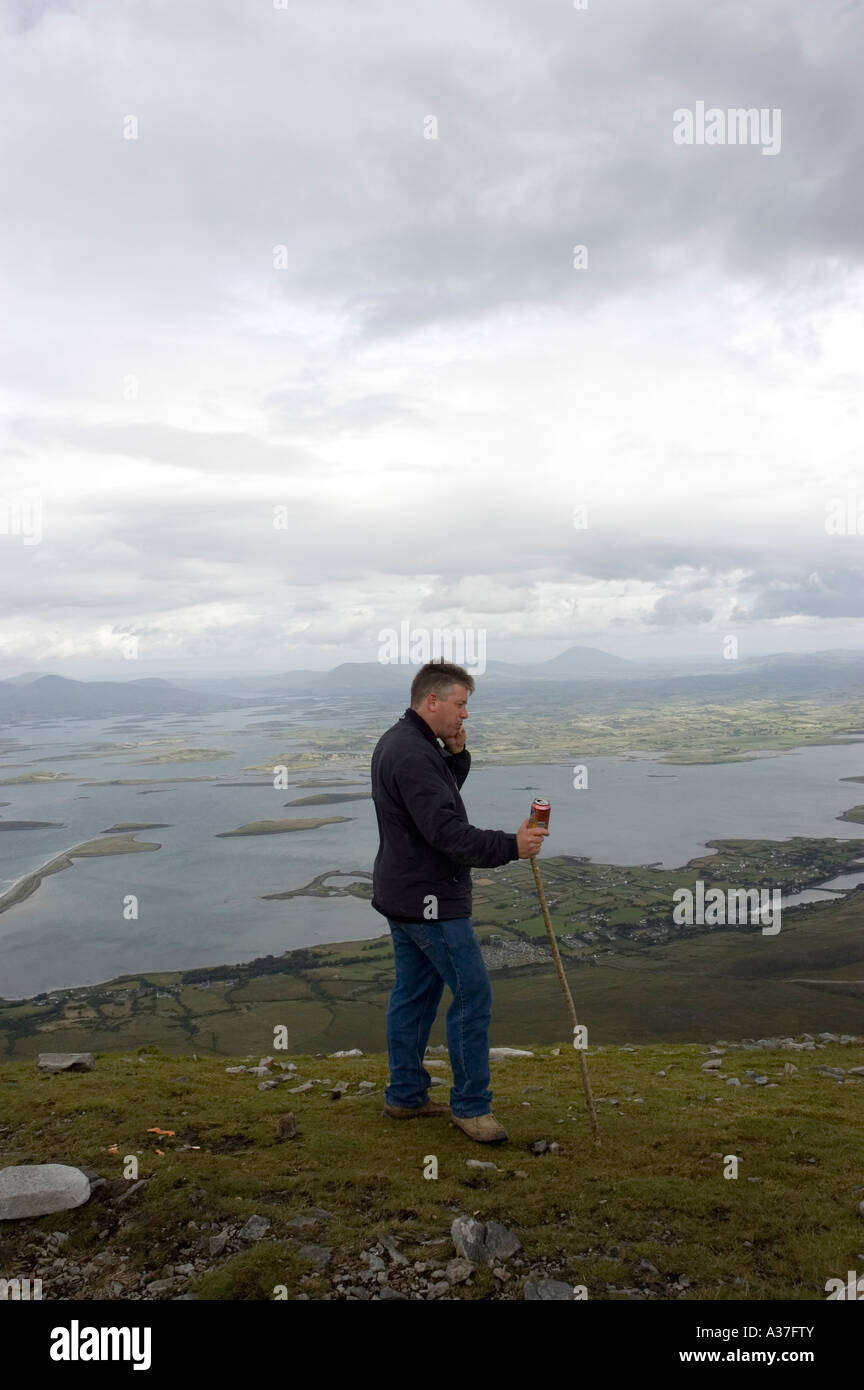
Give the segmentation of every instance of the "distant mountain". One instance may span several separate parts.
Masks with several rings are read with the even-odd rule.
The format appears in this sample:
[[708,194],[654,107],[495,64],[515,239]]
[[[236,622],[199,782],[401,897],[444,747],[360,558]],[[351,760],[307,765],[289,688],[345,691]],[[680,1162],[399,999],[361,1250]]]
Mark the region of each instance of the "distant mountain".
[[[624,702],[649,695],[657,699],[737,699],[745,696],[854,697],[864,685],[864,653],[844,650],[804,654],[781,653],[732,661],[715,660],[682,665],[628,661],[591,647],[573,646],[548,661],[526,664],[489,660],[477,686],[491,697],[538,699],[550,686],[571,688],[575,700]],[[416,666],[370,662],[345,662],[327,671],[309,669],[235,677],[191,679],[181,686],[160,678],[139,678],[123,682],[89,682],[29,673],[0,682],[0,720],[79,717],[95,718],[119,715],[202,714],[310,695],[322,700],[330,696],[387,697],[404,707]]]
[[[412,676],[417,669],[406,664],[384,664],[373,662],[346,662],[326,671],[305,669],[248,677],[190,681],[188,685],[203,691],[226,689],[274,696],[303,693],[331,694],[387,692],[410,685],[409,670]],[[549,661],[525,664],[488,660],[482,679],[492,685],[502,681],[547,679],[581,680],[624,677],[647,674],[648,667],[616,657],[595,648],[574,646]]]
[[557,656],[543,662],[527,664],[514,663],[492,660],[487,663],[487,672],[491,675],[520,679],[547,676],[554,679],[568,679],[623,678],[632,673],[643,674],[640,665],[592,647],[572,646]]
[[25,682],[20,677],[0,682],[0,721],[57,718],[97,718],[131,714],[154,715],[173,713],[204,714],[248,705],[250,701],[227,696],[207,695],[189,691],[159,678],[141,678],[125,682],[89,682],[73,680],[54,675],[43,675]]

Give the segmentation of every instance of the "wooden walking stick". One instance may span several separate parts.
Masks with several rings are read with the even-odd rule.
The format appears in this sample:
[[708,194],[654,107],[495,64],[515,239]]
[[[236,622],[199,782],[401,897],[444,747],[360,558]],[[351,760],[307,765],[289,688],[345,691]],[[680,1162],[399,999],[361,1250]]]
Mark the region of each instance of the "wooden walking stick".
[[[556,969],[568,1007],[574,1037],[579,1026],[577,1021],[574,1003],[564,971],[541,880],[536,857],[531,856],[530,860],[542,913]],[[579,1061],[583,1087],[595,1146],[600,1146],[601,1142],[595,1106],[588,1072],[585,1048],[579,1048]],[[548,825],[548,811],[546,822]]]

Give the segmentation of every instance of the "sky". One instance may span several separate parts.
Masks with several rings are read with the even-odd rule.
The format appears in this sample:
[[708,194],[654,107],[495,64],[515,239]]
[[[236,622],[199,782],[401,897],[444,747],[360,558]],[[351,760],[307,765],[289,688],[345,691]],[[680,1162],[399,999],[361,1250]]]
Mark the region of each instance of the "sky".
[[0,678],[38,670],[86,679],[266,672],[376,659],[386,630],[483,632],[487,659],[540,661],[578,643],[635,660],[718,656],[731,635],[740,655],[862,647],[864,612],[862,36],[862,0],[716,0],[530,0],[315,0],[8,0],[0,12],[0,153],[5,210],[0,227]]

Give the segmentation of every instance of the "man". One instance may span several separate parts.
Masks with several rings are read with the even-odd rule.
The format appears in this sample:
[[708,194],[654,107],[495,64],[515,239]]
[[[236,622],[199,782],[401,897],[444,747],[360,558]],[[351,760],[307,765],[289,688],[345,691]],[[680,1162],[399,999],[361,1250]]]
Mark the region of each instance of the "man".
[[[462,667],[438,660],[422,666],[412,681],[410,706],[377,743],[371,762],[372,791],[381,841],[374,864],[372,906],[387,918],[393,942],[396,978],[387,1013],[387,1037],[390,1074],[382,1115],[398,1118],[444,1114],[473,1140],[486,1143],[507,1140],[507,1133],[492,1114],[488,1051],[492,996],[489,976],[471,923],[472,897],[470,866],[490,867],[538,854],[547,830],[524,821],[515,834],[470,826],[459,791],[469,772],[471,759],[465,745],[468,694],[474,691],[474,679]],[[454,994],[446,1017],[448,1048],[454,1081],[448,1106],[428,1101],[431,1078],[422,1062],[445,982]]]

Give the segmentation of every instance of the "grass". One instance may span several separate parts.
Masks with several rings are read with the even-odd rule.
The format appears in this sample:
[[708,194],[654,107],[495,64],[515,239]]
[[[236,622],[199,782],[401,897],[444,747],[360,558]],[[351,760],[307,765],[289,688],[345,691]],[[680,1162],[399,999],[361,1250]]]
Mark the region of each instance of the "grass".
[[[864,1173],[860,1136],[864,1119],[864,1078],[835,1081],[810,1069],[820,1063],[848,1068],[864,1064],[864,1046],[830,1045],[813,1053],[728,1052],[722,1069],[744,1081],[747,1067],[764,1072],[778,1087],[732,1086],[701,1070],[705,1046],[655,1044],[628,1051],[606,1046],[588,1052],[603,1142],[599,1150],[591,1144],[575,1051],[534,1045],[535,1059],[492,1063],[493,1107],[511,1135],[505,1146],[478,1146],[442,1118],[390,1122],[380,1116],[388,1065],[383,1054],[341,1059],[294,1055],[301,1079],[326,1078],[377,1083],[376,1094],[333,1102],[322,1088],[291,1096],[287,1086],[260,1093],[253,1075],[227,1076],[224,1067],[244,1060],[163,1053],[149,1045],[136,1054],[100,1053],[94,1072],[39,1076],[32,1060],[0,1062],[2,1163],[63,1162],[88,1165],[110,1180],[122,1176],[124,1157],[134,1154],[148,1186],[119,1207],[92,1201],[73,1211],[4,1224],[3,1275],[33,1271],[32,1231],[68,1231],[63,1255],[84,1262],[99,1250],[127,1251],[131,1269],[157,1279],[164,1265],[206,1254],[208,1236],[189,1228],[190,1220],[242,1223],[254,1212],[272,1218],[266,1238],[242,1252],[213,1259],[211,1271],[191,1277],[184,1289],[206,1299],[270,1299],[277,1284],[316,1299],[331,1291],[331,1271],[360,1269],[359,1252],[385,1233],[396,1235],[409,1258],[431,1258],[419,1242],[447,1235],[457,1212],[500,1221],[519,1234],[527,1267],[503,1286],[485,1269],[450,1295],[469,1300],[522,1298],[522,1276],[532,1264],[587,1289],[589,1299],[623,1299],[634,1286],[656,1299],[824,1299],[826,1280],[862,1266]],[[296,1232],[286,1222],[312,1204],[333,1213],[324,1230]],[[300,1250],[309,1241],[333,1248],[330,1272],[318,1273]],[[294,1141],[277,1142],[274,1122],[292,1108],[300,1132]],[[535,1157],[526,1146],[538,1137],[560,1142],[560,1152]],[[96,1272],[81,1297],[111,1297]],[[723,1179],[726,1155],[740,1156],[738,1179]],[[466,1168],[469,1157],[494,1161],[499,1172]],[[430,1154],[437,1158],[438,1178],[423,1178]],[[176,1131],[174,1138],[147,1134],[150,1125]],[[443,1263],[454,1253],[449,1244],[432,1248]],[[639,1271],[639,1260],[649,1260],[658,1273]],[[436,1086],[433,1095],[446,1101],[449,1089]]]

